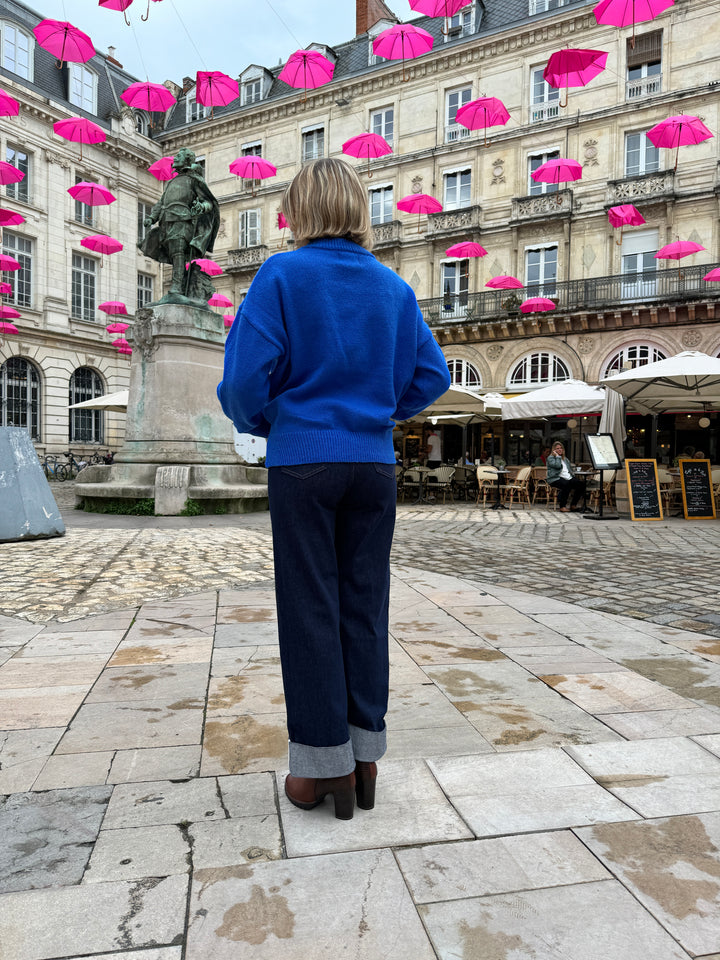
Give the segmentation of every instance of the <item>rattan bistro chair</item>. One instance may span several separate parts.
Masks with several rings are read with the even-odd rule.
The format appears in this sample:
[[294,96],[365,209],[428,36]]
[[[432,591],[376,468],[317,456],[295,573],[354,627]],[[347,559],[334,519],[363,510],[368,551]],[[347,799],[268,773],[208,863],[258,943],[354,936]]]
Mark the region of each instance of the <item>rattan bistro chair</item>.
[[558,488],[547,483],[547,468],[543,466],[539,466],[532,469],[533,482],[534,484],[531,503],[534,505],[537,502],[544,503],[550,506],[556,507],[557,503]]
[[482,501],[483,506],[485,506],[488,498],[493,499],[498,481],[498,473],[496,468],[490,465],[482,465],[477,468],[477,477],[478,489],[476,497],[476,505]]
[[440,466],[433,469],[428,475],[426,483],[426,490],[428,495],[436,491],[439,494],[442,490],[443,498],[443,503],[445,503],[447,494],[450,493],[452,500],[452,483],[455,473],[455,466]]
[[518,504],[522,503],[523,507],[530,504],[530,484],[532,469],[531,465],[519,469],[515,478],[504,486],[503,490],[505,503],[513,504],[517,498]]

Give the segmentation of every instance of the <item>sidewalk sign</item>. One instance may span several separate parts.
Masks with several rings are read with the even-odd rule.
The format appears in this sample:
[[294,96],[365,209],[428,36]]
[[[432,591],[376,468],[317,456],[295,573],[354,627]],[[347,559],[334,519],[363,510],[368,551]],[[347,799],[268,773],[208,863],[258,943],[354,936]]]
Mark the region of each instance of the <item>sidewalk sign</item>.
[[716,515],[711,474],[711,464],[709,459],[681,459],[679,463],[684,515],[685,519],[715,519]]
[[656,460],[652,459],[629,459],[625,460],[628,489],[628,495],[632,520],[663,520],[663,515]]

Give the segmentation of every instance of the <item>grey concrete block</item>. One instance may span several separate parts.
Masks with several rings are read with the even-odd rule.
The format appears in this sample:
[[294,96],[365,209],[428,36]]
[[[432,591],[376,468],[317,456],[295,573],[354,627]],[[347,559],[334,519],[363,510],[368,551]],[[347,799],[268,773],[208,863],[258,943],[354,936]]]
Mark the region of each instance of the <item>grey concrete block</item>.
[[28,432],[24,429],[15,427],[0,428],[0,542],[63,536],[65,532],[65,526],[50,489]]

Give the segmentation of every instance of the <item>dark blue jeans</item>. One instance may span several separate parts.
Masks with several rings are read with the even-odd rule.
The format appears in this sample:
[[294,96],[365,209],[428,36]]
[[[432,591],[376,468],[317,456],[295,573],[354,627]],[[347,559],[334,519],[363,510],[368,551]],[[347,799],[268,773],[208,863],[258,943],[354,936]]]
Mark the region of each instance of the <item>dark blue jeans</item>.
[[389,559],[395,520],[396,486],[394,465],[377,463],[319,463],[269,468],[269,493],[273,538],[280,653],[287,712],[290,772],[297,777],[341,777],[354,769],[356,760],[375,761],[385,753],[385,717],[388,697],[388,633]]

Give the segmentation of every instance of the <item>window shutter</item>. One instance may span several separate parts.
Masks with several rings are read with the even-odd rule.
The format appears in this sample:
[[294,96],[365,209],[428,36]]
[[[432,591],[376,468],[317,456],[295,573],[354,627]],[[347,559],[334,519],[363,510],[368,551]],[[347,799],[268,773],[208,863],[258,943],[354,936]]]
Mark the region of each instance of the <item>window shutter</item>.
[[636,36],[634,49],[631,46],[631,39],[627,40],[627,68],[639,66],[645,63],[661,60],[662,56],[662,30],[658,30]]

